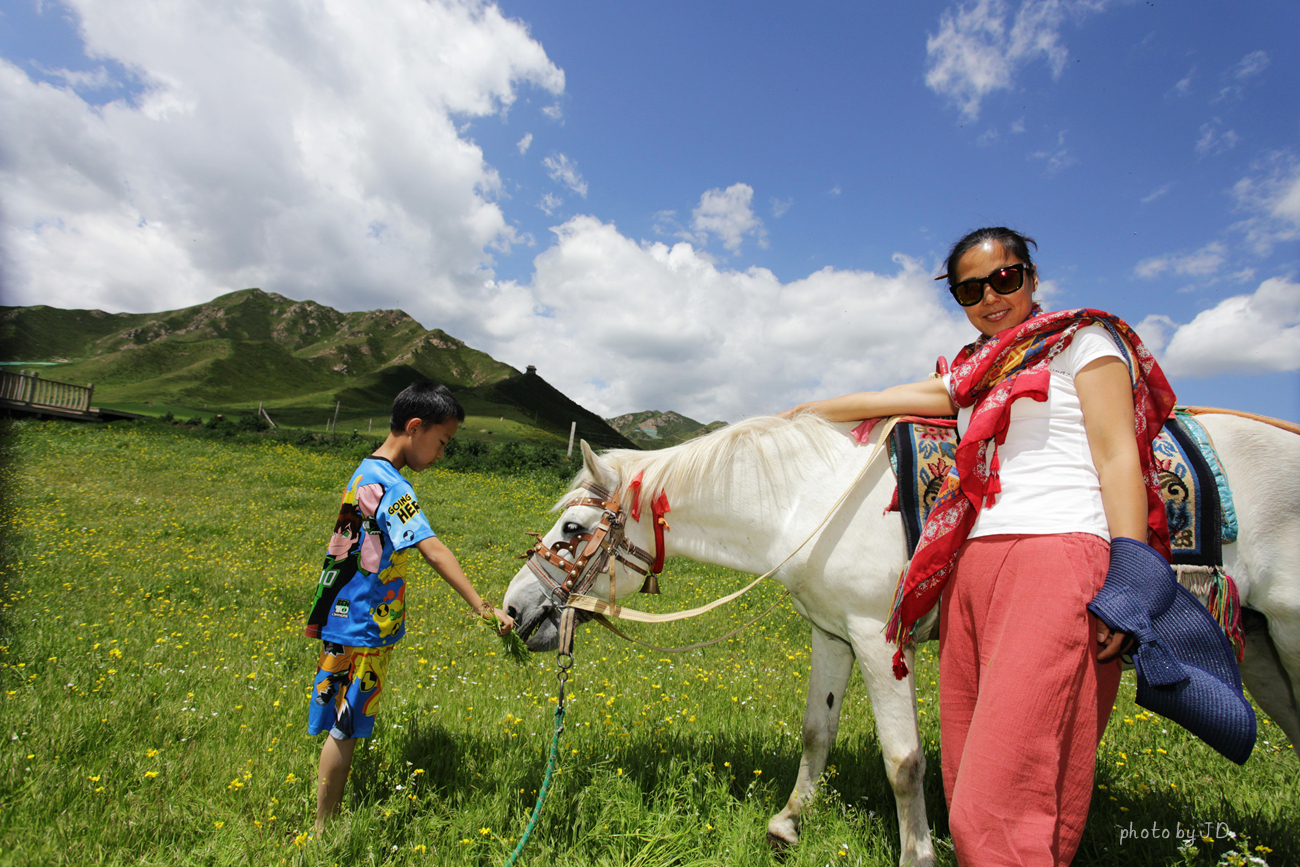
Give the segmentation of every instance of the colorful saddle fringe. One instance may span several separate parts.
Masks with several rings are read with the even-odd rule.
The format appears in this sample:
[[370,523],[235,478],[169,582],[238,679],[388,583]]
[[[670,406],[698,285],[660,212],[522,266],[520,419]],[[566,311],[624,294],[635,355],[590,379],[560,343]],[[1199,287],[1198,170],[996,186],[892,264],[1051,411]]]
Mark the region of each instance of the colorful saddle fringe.
[[1244,654],[1244,638],[1238,593],[1234,580],[1223,570],[1222,543],[1236,541],[1238,529],[1233,501],[1221,463],[1204,428],[1190,414],[1175,411],[1152,446],[1170,529],[1173,568],[1181,583],[1203,603],[1224,629],[1240,662]]

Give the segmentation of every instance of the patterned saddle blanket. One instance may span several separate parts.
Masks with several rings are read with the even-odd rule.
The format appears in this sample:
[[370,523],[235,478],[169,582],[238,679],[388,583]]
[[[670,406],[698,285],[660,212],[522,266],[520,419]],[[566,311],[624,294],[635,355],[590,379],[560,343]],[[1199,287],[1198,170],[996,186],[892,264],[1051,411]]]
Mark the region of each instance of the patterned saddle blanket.
[[[1166,423],[1153,447],[1170,529],[1174,566],[1221,567],[1223,543],[1236,541],[1237,523],[1231,495],[1222,466],[1203,427],[1189,414],[1178,412]],[[932,508],[942,482],[955,460],[957,437],[955,422],[949,419],[899,421],[889,436],[889,456],[898,484],[892,507],[902,514],[909,556],[915,551],[921,529]]]
[[[1203,427],[1192,415],[1178,411],[1167,422],[1152,447],[1171,534],[1172,564],[1182,583],[1201,599],[1224,627],[1240,654],[1242,645],[1237,595],[1233,581],[1222,570],[1222,544],[1236,541],[1238,529],[1232,496],[1220,461]],[[956,423],[951,419],[901,419],[891,431],[887,449],[898,484],[890,508],[901,513],[910,558],[945,476],[954,463],[957,440]]]

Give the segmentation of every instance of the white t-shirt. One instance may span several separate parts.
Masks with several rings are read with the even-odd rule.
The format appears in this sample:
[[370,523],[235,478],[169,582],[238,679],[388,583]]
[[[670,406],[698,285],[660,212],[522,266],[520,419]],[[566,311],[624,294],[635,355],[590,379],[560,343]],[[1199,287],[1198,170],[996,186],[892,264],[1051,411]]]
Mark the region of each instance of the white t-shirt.
[[[982,507],[969,537],[1003,534],[1049,534],[1083,532],[1109,539],[1098,475],[1091,456],[1074,377],[1086,364],[1103,357],[1123,358],[1107,329],[1095,323],[1080,329],[1067,347],[1052,361],[1048,399],[1042,403],[1027,397],[1012,402],[1006,440],[998,449],[1002,490],[993,504]],[[958,432],[965,435],[973,408],[960,408],[958,415]]]

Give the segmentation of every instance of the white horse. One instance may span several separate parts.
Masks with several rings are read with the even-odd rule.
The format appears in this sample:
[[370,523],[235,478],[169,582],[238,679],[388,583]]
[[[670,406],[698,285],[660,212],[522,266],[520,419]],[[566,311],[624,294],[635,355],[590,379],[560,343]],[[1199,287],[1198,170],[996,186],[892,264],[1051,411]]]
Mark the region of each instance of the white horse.
[[[803,752],[797,779],[784,809],[768,821],[768,838],[775,846],[796,843],[801,814],[811,800],[837,731],[844,693],[856,656],[872,704],[887,776],[896,798],[902,864],[932,865],[934,858],[922,790],[926,765],[918,728],[914,681],[894,679],[891,662],[894,649],[882,635],[897,578],[908,557],[899,515],[885,512],[896,484],[888,462],[881,454],[824,526],[813,532],[873,453],[846,434],[852,425],[828,423],[808,414],[789,421],[773,417],[754,418],[672,448],[654,452],[615,450],[598,457],[583,443],[584,465],[573,487],[590,481],[617,495],[625,512],[631,507],[630,482],[641,473],[642,520],[627,519],[627,541],[654,553],[650,501],[663,489],[671,506],[664,553],[755,574],[767,572],[813,533],[813,537],[773,576],[789,589],[795,607],[812,625],[812,666],[803,730]],[[1240,526],[1240,542],[1225,547],[1226,566],[1240,587],[1242,604],[1259,613],[1248,615],[1247,659],[1241,671],[1255,699],[1300,747],[1300,540],[1300,436],[1257,422],[1230,416],[1200,416],[1218,446],[1234,493]],[[556,648],[560,601],[527,565],[513,579],[503,602],[533,651]],[[560,500],[561,515],[542,541],[569,556],[565,543],[594,529],[603,509],[589,504],[563,507],[583,491]],[[625,597],[639,586],[638,576],[616,565],[616,599]],[[609,598],[608,572],[599,575],[589,595]],[[555,578],[564,578],[558,567],[544,565]],[[915,668],[910,649],[905,656],[910,670]]]

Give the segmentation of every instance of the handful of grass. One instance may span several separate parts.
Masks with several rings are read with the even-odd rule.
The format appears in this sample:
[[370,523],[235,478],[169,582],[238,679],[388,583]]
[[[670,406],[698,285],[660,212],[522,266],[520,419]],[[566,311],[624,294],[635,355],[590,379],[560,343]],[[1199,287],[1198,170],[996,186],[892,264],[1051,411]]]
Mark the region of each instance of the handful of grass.
[[505,654],[518,664],[524,664],[531,660],[531,652],[528,648],[523,638],[512,631],[501,636]]

